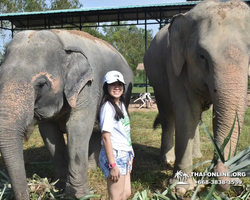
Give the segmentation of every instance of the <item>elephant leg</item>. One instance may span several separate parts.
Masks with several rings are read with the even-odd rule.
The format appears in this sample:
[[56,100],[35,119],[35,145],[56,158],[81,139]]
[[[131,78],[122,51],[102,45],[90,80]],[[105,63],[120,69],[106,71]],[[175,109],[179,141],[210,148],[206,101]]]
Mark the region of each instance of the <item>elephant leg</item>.
[[[195,134],[199,121],[199,110],[198,103],[189,104],[187,100],[185,104],[183,101],[175,105],[175,151],[176,159],[174,167],[174,174],[180,170],[185,173],[189,174],[189,178],[185,182],[189,183],[185,185],[182,184],[176,185],[177,193],[182,194],[189,190],[194,190],[195,184],[192,176],[190,176],[190,172],[192,172],[193,160],[192,161],[193,150],[193,146]],[[170,182],[177,181],[173,177]]]
[[73,110],[69,119],[66,125],[67,130],[68,134],[68,144],[67,142],[68,147],[69,159],[69,170],[66,187],[65,193],[68,194],[73,195],[77,198],[88,195],[89,193],[89,189],[87,173],[88,167],[88,159],[89,141],[93,130],[95,119],[96,110],[91,105],[85,105],[85,109],[78,108]]
[[172,117],[168,115],[160,113],[160,117],[162,122],[162,131],[161,146],[160,159],[165,163],[170,163],[175,161],[174,142],[174,121]]
[[56,187],[64,189],[66,184],[68,169],[68,159],[67,150],[63,134],[60,129],[59,125],[53,122],[47,121],[39,124],[39,130],[45,144],[45,145],[49,151],[52,156],[52,160],[54,167],[55,171],[55,175],[54,179],[55,181],[59,180],[56,185]]
[[162,128],[161,148],[160,155],[160,160],[166,163],[174,162],[175,161],[174,144],[174,123],[173,114],[170,107],[172,105],[169,101],[168,95],[164,93],[162,93],[162,90],[158,91],[156,87],[155,89],[156,101],[158,107],[160,119],[160,121]]
[[88,162],[88,168],[92,169],[93,168],[97,167],[99,162],[99,155],[101,148],[101,130],[97,129],[99,130],[94,130],[91,136],[91,138],[89,144],[89,152],[88,157],[89,155]]
[[198,158],[202,157],[202,154],[200,148],[200,141],[199,124],[196,128],[194,137],[193,148],[193,158]]

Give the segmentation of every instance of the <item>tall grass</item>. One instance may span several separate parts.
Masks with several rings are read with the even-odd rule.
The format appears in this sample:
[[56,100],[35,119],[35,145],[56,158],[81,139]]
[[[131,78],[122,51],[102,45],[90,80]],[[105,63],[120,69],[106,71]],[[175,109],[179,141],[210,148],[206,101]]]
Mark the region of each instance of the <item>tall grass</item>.
[[[160,128],[153,130],[152,126],[157,113],[156,111],[145,111],[139,110],[131,113],[131,135],[133,143],[133,147],[136,155],[133,165],[133,170],[131,175],[132,191],[131,200],[137,193],[137,198],[162,199],[164,195],[166,198],[174,199],[168,182],[172,174],[172,165],[167,166],[159,161],[161,138],[161,130]],[[33,174],[37,174],[43,179],[47,177],[49,182],[51,182],[53,177],[53,167],[49,155],[44,146],[37,128],[27,143],[24,143],[24,156],[27,175],[29,179],[33,179]],[[101,196],[96,199],[106,200],[108,196],[107,191],[106,181],[100,169],[96,168],[88,171],[88,175],[89,185],[92,189],[93,193]],[[213,146],[204,130],[200,127],[201,150],[203,157],[198,159],[194,159],[194,163],[198,163],[212,159],[214,151]],[[238,153],[250,145],[250,137],[248,137],[250,129],[250,110],[248,107],[246,114],[239,144]],[[243,186],[239,187],[234,187],[229,191],[225,193],[225,196],[229,198],[234,199],[249,189],[247,184],[250,184],[249,178],[243,178]],[[212,114],[211,110],[209,110],[203,114],[203,122],[211,133],[212,131]],[[180,198],[191,198],[194,192],[189,192]],[[203,172],[207,166],[201,166],[195,170]],[[1,158],[0,161],[0,167],[3,171],[5,168]],[[3,188],[3,184],[0,183],[0,188]]]

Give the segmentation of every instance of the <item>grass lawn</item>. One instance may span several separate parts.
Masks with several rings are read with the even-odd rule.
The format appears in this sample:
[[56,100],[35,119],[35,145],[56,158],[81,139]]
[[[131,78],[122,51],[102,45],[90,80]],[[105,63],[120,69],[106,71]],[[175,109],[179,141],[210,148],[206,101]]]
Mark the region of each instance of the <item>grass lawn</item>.
[[[134,160],[133,169],[131,176],[132,184],[132,192],[131,199],[137,191],[142,191],[146,190],[149,198],[152,197],[156,190],[163,192],[168,185],[168,181],[172,173],[171,167],[159,162],[160,145],[161,137],[161,129],[153,130],[152,127],[157,111],[152,111],[144,112],[139,110],[131,113],[131,133],[134,149],[136,156]],[[24,153],[27,175],[30,179],[34,173],[38,174],[41,177],[53,177],[53,167],[50,161],[49,155],[45,149],[41,138],[37,129],[36,129],[28,142],[24,142]],[[95,193],[101,196],[101,199],[107,199],[106,182],[100,168],[88,170],[89,185],[90,185]],[[213,148],[211,143],[201,127],[200,129],[201,149],[203,157],[198,159],[194,159],[194,163],[196,163],[207,160],[212,159],[213,153]],[[247,135],[250,131],[250,111],[249,107],[246,111],[245,121],[239,144],[238,150],[240,151],[246,148],[250,143],[250,137]],[[210,131],[212,130],[212,113],[209,109],[203,116],[203,121]],[[234,188],[225,194],[231,197],[235,197],[238,194],[237,189]],[[244,184],[250,184],[249,178],[242,179]],[[0,169],[4,168],[2,160],[0,158]],[[184,196],[188,198],[192,196],[191,191]],[[201,171],[205,169],[201,167],[196,170]]]
[[[146,87],[134,87],[133,86],[132,93],[142,93],[146,92]],[[147,87],[147,91],[150,93],[154,93],[153,87]]]

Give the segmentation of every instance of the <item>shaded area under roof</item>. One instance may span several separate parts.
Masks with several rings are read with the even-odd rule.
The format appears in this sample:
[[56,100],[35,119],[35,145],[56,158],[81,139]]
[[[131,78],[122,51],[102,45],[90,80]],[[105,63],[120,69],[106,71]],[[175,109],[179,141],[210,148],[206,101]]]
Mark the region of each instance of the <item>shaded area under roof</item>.
[[[36,29],[43,29],[52,28],[56,26],[58,28],[65,28],[65,26],[68,26],[81,29],[86,24],[93,23],[97,23],[97,26],[103,26],[99,23],[115,22],[119,22],[118,23],[126,21],[130,21],[130,24],[138,25],[143,24],[157,24],[161,23],[165,20],[172,18],[172,16],[178,13],[185,13],[198,3],[200,3],[196,1],[194,2],[183,2],[173,3],[157,4],[143,5],[131,6],[113,7],[91,8],[76,9],[64,10],[57,10],[41,12],[9,13],[0,15],[0,22],[1,20],[0,28],[11,30]],[[12,25],[12,28],[4,27],[4,20],[10,21]],[[153,20],[153,22],[146,22],[149,20]]]

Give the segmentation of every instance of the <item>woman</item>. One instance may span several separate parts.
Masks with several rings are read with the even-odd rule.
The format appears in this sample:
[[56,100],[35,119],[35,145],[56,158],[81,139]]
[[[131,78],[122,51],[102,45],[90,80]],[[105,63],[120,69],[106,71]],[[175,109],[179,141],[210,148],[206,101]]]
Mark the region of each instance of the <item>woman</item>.
[[124,100],[125,82],[123,76],[120,72],[116,71],[110,71],[105,75],[104,80],[104,87],[103,85],[104,95],[100,113],[100,122],[102,134],[102,146],[101,151],[99,157],[99,163],[102,170],[107,180],[107,185],[109,197],[110,200],[123,200],[128,199],[131,194],[131,187],[130,174],[132,169],[132,165],[134,154],[131,141],[130,132],[130,122],[128,114],[124,104]]

